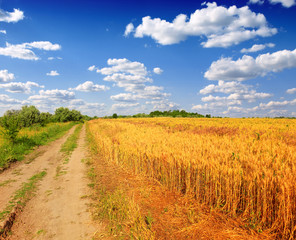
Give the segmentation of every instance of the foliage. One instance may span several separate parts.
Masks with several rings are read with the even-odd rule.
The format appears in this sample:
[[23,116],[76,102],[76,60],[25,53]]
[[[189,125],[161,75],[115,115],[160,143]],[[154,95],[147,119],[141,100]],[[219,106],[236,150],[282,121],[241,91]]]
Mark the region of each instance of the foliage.
[[1,131],[4,137],[5,138],[9,140],[10,142],[14,144],[16,140],[17,135],[20,129],[19,124],[19,117],[17,112],[13,111],[7,111],[5,115],[1,118],[1,126],[4,128]]
[[60,107],[55,110],[55,115],[54,117],[57,122],[61,122],[76,121],[81,121],[83,118],[83,116],[79,111],[75,110],[69,110],[68,108]]
[[19,123],[19,124],[21,128],[26,127],[32,126],[32,125],[40,122],[40,111],[34,106],[23,106],[18,115],[20,120]]
[[67,131],[76,123],[72,122],[69,123],[53,123],[49,124],[45,127],[41,127],[35,128],[31,127],[29,128],[25,128],[20,131],[19,136],[15,140],[14,144],[7,141],[4,141],[0,146],[0,169],[9,167],[10,163],[14,161],[19,161],[23,159],[24,155],[28,153],[30,150],[36,146],[48,144],[47,143],[58,138]]

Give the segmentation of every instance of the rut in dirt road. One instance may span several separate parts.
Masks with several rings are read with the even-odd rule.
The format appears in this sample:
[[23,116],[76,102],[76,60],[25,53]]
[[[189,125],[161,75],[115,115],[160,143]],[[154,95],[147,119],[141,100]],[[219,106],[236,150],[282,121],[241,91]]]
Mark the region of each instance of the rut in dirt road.
[[[98,228],[94,226],[88,209],[89,199],[85,196],[89,195],[88,179],[86,177],[86,167],[82,160],[86,158],[85,135],[85,126],[83,126],[77,143],[78,147],[73,152],[68,161],[64,161],[59,155],[56,159],[51,159],[49,164],[46,168],[47,174],[39,184],[35,197],[29,201],[21,213],[17,216],[14,224],[11,230],[11,235],[6,239],[14,240],[21,239],[25,240],[30,239],[61,239],[66,240],[87,239],[91,239]],[[52,152],[51,147],[46,152]],[[61,140],[59,147],[63,144]]]

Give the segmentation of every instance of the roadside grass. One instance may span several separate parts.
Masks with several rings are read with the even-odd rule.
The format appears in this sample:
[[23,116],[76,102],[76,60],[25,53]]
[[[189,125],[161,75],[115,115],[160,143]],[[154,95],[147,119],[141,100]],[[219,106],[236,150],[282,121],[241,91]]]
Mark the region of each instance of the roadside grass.
[[13,182],[16,182],[16,180],[8,179],[10,180],[8,180],[1,182],[0,183],[0,187],[3,187],[8,185]]
[[28,154],[33,148],[37,146],[44,145],[59,138],[67,131],[77,123],[73,122],[71,122],[64,124],[49,124],[45,127],[35,126],[23,130],[19,135],[16,140],[15,145],[6,140],[2,138],[1,139],[2,142],[0,146],[0,171],[9,167],[12,162],[16,161],[20,161],[24,159],[24,155]]
[[[106,170],[106,168],[113,167],[102,161],[100,164],[93,158],[98,155],[98,153],[91,134],[87,130],[87,139],[89,148],[93,156],[87,159],[82,160],[88,167],[87,175],[90,180],[89,187],[94,189],[95,193],[91,196],[94,202],[92,211],[94,219],[98,219],[104,223],[106,229],[110,235],[116,239],[155,239],[154,232],[152,231],[153,217],[151,213],[145,214],[141,213],[139,205],[134,200],[133,196],[127,194],[123,185],[115,183],[112,179],[104,179],[104,174],[108,172],[112,175],[112,171]],[[93,239],[101,239],[99,235]]]
[[[1,213],[0,211],[0,221],[1,221],[7,217],[16,206],[23,207],[24,207],[27,202],[33,197],[35,192],[37,188],[37,183],[42,180],[45,175],[46,175],[46,171],[39,172],[41,173],[36,174],[29,179],[26,183],[23,183],[22,187],[18,190],[17,190],[12,198],[9,203]],[[1,232],[2,228],[1,230],[0,228],[0,234]]]
[[80,132],[82,128],[83,124],[79,124],[74,131],[67,139],[65,143],[61,146],[60,152],[64,153],[63,154],[63,165],[58,165],[56,169],[56,173],[55,178],[56,179],[60,176],[67,174],[67,169],[64,165],[69,163],[70,157],[72,153],[77,146],[77,142],[79,137]]
[[77,146],[77,143],[79,136],[81,130],[83,125],[81,124],[79,124],[74,131],[74,133],[68,137],[68,138],[65,143],[61,146],[61,150],[60,150],[64,155],[64,162],[65,164],[69,162],[69,157],[74,150]]

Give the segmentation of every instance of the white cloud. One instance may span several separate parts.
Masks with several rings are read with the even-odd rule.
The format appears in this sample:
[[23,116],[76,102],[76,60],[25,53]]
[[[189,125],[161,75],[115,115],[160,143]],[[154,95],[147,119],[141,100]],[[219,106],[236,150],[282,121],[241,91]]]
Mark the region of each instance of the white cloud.
[[91,81],[87,81],[83,83],[78,85],[76,88],[71,88],[68,90],[73,90],[85,92],[96,92],[109,90],[110,88],[104,85],[101,85],[95,84]]
[[51,42],[47,41],[34,41],[36,42],[26,43],[21,44],[26,48],[35,48],[44,50],[49,51],[54,51],[62,49],[60,48],[62,47],[58,44],[52,44]]
[[131,23],[129,23],[126,27],[124,35],[126,37],[132,32],[134,31],[134,25]]
[[230,82],[218,81],[218,85],[211,84],[207,86],[199,91],[200,94],[204,94],[221,93],[229,94],[232,93],[241,93],[241,94],[250,92],[249,91],[249,90],[252,86],[244,84],[240,83],[242,82],[232,81]]
[[94,71],[96,69],[95,65],[93,65],[89,67],[88,70],[90,71]]
[[26,102],[26,104],[31,104],[35,106],[42,111],[46,111],[53,112],[57,108],[62,106],[81,111],[82,114],[86,114],[90,116],[98,115],[102,115],[105,105],[104,103],[88,103],[81,99],[76,99],[74,92],[66,90],[54,89],[52,90],[40,90],[38,95],[34,95],[30,96]]
[[48,73],[45,74],[48,76],[59,76],[60,75],[56,70],[52,70]]
[[61,46],[58,44],[53,44],[47,41],[38,41],[40,42],[25,43],[13,45],[8,43],[6,43],[6,47],[0,47],[0,55],[8,56],[12,58],[15,58],[27,60],[39,60],[40,58],[36,56],[36,54],[30,49],[34,48],[47,51],[55,51],[61,49]]
[[161,68],[157,67],[158,68],[154,68],[153,71],[155,74],[160,74],[158,75],[162,74],[163,70]]
[[144,89],[137,91],[137,94],[126,93],[122,93],[115,95],[111,96],[110,99],[115,101],[130,102],[134,102],[141,99],[148,99],[157,100],[161,100],[165,98],[170,96],[170,94],[161,92],[163,89],[163,87],[153,86],[145,86]]
[[[97,72],[107,76],[103,80],[105,81],[114,82],[117,86],[125,89],[125,91],[135,93],[140,93],[144,95],[152,94],[156,94],[154,85],[154,89],[150,88],[145,85],[147,83],[151,83],[154,81],[148,77],[148,72],[144,64],[139,62],[132,62],[125,58],[123,59],[108,59],[107,64],[112,67],[101,68],[103,69],[97,69]],[[151,93],[152,89],[155,92]]]
[[[120,93],[116,95],[113,95],[109,98],[114,101],[121,102],[112,106],[111,110],[119,112],[130,108],[128,113],[131,114],[131,112],[147,110],[142,108],[143,106],[145,109],[145,105],[139,105],[138,101],[145,100],[151,100],[159,102],[163,101],[164,106],[164,102],[168,102],[167,98],[171,95],[162,91],[165,89],[162,86],[146,85],[153,82],[152,78],[148,78],[149,74],[144,64],[139,62],[132,62],[125,58],[122,59],[108,59],[107,64],[111,67],[100,68],[102,69],[95,68],[97,72],[107,76],[103,80],[105,81],[114,82],[114,86],[122,88],[127,92],[125,93]],[[161,73],[162,70],[159,68],[155,68],[153,72]],[[126,114],[125,111],[121,113]],[[168,106],[169,104],[165,105]]]
[[294,6],[296,4],[295,0],[269,0],[270,3],[274,4],[281,3],[282,5],[283,6],[287,8]]
[[272,48],[276,45],[272,43],[268,43],[266,44],[255,44],[250,48],[249,49],[243,48],[241,51],[241,53],[255,52],[260,51],[266,48],[267,47]]
[[67,107],[71,109],[75,109],[79,111],[83,114],[86,114],[90,116],[99,115],[101,115],[103,111],[105,108],[105,104],[103,103],[88,103],[81,99],[73,99],[68,103]]
[[60,57],[48,57],[48,60],[54,60],[55,59],[62,60],[62,58]]
[[290,90],[289,88],[286,92],[289,94],[293,94],[296,93],[296,88],[292,88]]
[[3,11],[5,10],[0,9],[0,20],[1,22],[5,22],[9,23],[11,22],[15,23],[23,19],[24,18],[24,14],[23,11],[22,11],[18,9],[14,9],[13,12]]
[[241,101],[245,100],[249,102],[254,102],[259,99],[263,99],[272,97],[273,96],[272,94],[259,92],[259,93],[254,90],[253,90],[245,94],[233,93],[226,97],[222,97],[218,96],[215,97],[212,95],[207,96],[202,98],[201,100],[204,102],[219,101],[229,101],[233,103],[233,101],[237,101],[235,103],[240,105],[241,103]]
[[143,63],[137,62],[132,62],[125,58],[121,59],[108,59],[107,64],[112,67],[103,68],[101,69],[97,69],[97,72],[102,74],[105,75],[110,75],[116,73],[124,73],[129,74],[142,76],[146,76],[147,74],[147,70]]
[[111,100],[123,102],[134,102],[140,99],[141,97],[139,95],[135,95],[130,93],[119,93],[121,94],[114,95],[110,97]]
[[153,105],[153,110],[166,111],[170,110],[174,110],[178,109],[180,105],[176,103],[168,101],[169,100],[163,100],[159,101],[147,101],[146,104],[149,105]]
[[44,86],[38,84],[38,83],[27,81],[29,82],[24,83],[20,82],[12,82],[4,84],[0,84],[0,90],[1,88],[5,89],[5,91],[13,93],[22,93],[29,94],[33,93],[32,88],[33,87],[40,88],[44,88]]
[[239,59],[235,61],[230,58],[222,58],[212,63],[208,71],[204,75],[204,77],[210,80],[215,80],[232,81],[234,80],[241,81],[254,78],[261,76],[262,77],[271,72],[278,72],[283,70],[287,68],[291,68],[296,67],[296,48],[294,51],[284,50],[272,53],[263,54],[254,59],[253,57],[246,55]]
[[0,94],[0,105],[11,104],[21,104],[22,102],[22,101],[15,99],[11,98],[7,95],[3,94]]
[[111,108],[111,111],[119,111],[128,109],[133,108],[139,106],[139,103],[116,103],[118,104],[113,104]]
[[6,30],[0,30],[0,33],[5,34],[6,34]]
[[268,109],[279,108],[291,105],[296,105],[296,99],[289,101],[288,100],[282,101],[271,101],[265,104],[266,103],[260,103],[259,106],[260,109]]
[[[279,4],[277,3],[283,4],[281,5],[287,8],[289,8],[295,5],[296,3],[296,1],[294,0],[270,0],[268,1],[272,4]],[[264,0],[249,0],[248,4],[258,4],[262,5],[264,2]]]
[[[153,19],[149,16],[142,18],[142,22],[135,30],[134,36],[140,38],[147,36],[151,37],[158,43],[164,45],[169,45],[178,43],[187,39],[188,37],[193,36],[206,37],[208,41],[202,42],[202,45],[207,48],[214,47],[228,47],[232,45],[236,45],[243,41],[244,41],[258,37],[268,37],[277,33],[277,29],[273,28],[269,28],[268,24],[264,15],[259,13],[257,14],[251,11],[248,6],[238,8],[234,6],[227,8],[219,6],[215,2],[211,3],[206,3],[206,8],[199,9],[189,16],[182,14],[178,15],[172,22],[168,22],[159,18],[155,18]],[[129,34],[131,31],[127,31]]]
[[0,70],[0,83],[2,82],[6,83],[4,82],[8,82],[14,80],[15,78],[13,73],[9,73],[8,70]]
[[248,4],[257,4],[262,5],[264,2],[264,0],[249,0]]
[[47,99],[55,101],[55,100],[62,101],[67,101],[75,98],[75,93],[70,91],[64,90],[55,89],[53,90],[41,90],[39,91],[39,95],[34,95],[29,97],[28,99],[31,100],[45,100]]

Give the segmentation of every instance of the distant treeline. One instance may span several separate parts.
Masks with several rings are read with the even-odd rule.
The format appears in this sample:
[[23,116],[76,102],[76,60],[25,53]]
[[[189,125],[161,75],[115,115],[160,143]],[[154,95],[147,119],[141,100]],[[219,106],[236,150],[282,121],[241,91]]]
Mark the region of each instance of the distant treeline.
[[182,117],[187,118],[185,117],[194,118],[210,118],[212,117],[210,114],[204,115],[197,113],[187,112],[184,110],[171,110],[167,111],[155,111],[148,113],[150,114],[141,113],[133,115],[118,115],[115,113],[111,116],[107,116],[103,118],[132,118],[130,117],[137,118],[156,117]]

